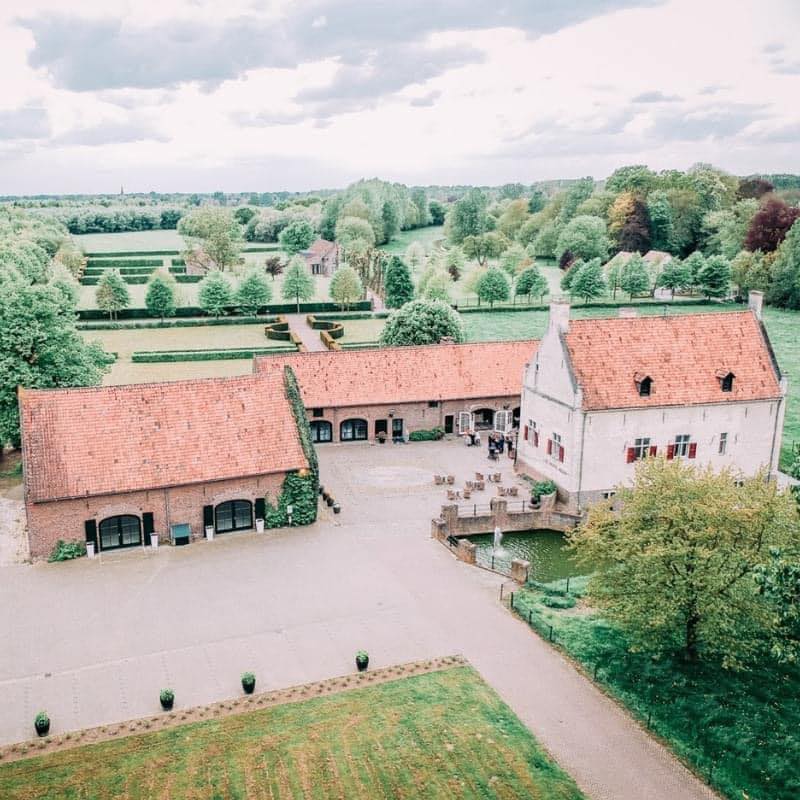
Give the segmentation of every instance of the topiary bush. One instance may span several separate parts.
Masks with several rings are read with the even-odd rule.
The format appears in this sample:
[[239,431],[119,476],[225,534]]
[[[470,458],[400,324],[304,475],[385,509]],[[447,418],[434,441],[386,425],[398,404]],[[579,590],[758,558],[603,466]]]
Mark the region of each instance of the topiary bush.
[[409,441],[437,441],[443,438],[444,434],[444,430],[440,427],[436,427],[429,430],[419,430],[410,432],[409,437]]
[[544,595],[541,599],[541,603],[547,607],[555,609],[566,609],[573,608],[576,603],[576,599],[571,595],[566,595],[562,596],[556,595]]
[[48,559],[49,562],[58,562],[75,559],[86,555],[86,547],[85,542],[79,541],[68,541],[59,539],[56,543]]
[[531,500],[534,502],[539,502],[541,496],[551,494],[558,490],[556,485],[551,479],[534,483],[531,494]]
[[173,690],[169,688],[165,688],[160,691],[159,699],[162,706],[165,710],[169,710],[173,707],[175,695]]
[[253,672],[246,671],[241,676],[241,682],[243,690],[248,694],[252,694],[254,690],[256,682],[256,678]]

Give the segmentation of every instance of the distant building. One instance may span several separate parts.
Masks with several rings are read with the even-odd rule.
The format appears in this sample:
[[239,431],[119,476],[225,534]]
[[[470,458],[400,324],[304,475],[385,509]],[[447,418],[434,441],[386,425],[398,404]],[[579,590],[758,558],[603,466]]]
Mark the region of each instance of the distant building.
[[338,267],[339,263],[339,247],[337,243],[328,241],[323,239],[317,239],[309,248],[300,254],[304,257],[312,275],[330,276]]
[[571,321],[569,304],[552,303],[548,329],[526,369],[523,386],[517,468],[537,478],[553,480],[559,488],[559,497],[572,510],[583,510],[587,505],[612,495],[615,487],[632,481],[637,460],[663,454],[667,459],[684,458],[700,466],[729,467],[749,477],[762,469],[777,472],[787,390],[761,319],[762,293],[751,292],[749,311],[638,318],[627,309],[623,318]]

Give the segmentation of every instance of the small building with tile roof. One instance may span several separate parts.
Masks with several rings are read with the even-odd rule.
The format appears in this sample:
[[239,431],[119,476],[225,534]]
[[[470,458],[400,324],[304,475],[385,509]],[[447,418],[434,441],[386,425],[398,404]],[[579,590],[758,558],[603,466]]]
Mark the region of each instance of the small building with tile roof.
[[777,471],[787,389],[761,319],[762,293],[752,292],[748,311],[638,317],[627,312],[623,318],[570,320],[568,303],[551,304],[549,326],[524,374],[517,467],[538,479],[550,479],[558,485],[560,499],[575,511],[614,494],[615,487],[631,482],[637,460],[661,454],[668,459],[683,458],[718,469],[727,467],[746,475]]
[[216,534],[253,528],[256,519],[265,517],[266,503],[275,504],[287,474],[309,468],[282,374],[272,373],[236,377],[118,386],[20,391],[25,495],[31,556],[37,559],[48,556],[58,539],[90,541],[101,552],[121,547],[149,544],[150,534],[158,534],[163,543],[177,525],[193,539],[201,538],[209,525]]
[[536,340],[378,348],[360,350],[309,352],[257,357],[254,363],[258,374],[277,374],[290,365],[297,378],[315,443],[406,438],[411,432],[439,428],[448,434],[459,434],[474,430],[493,430],[509,434],[518,424],[523,369],[536,350]]
[[339,267],[339,246],[337,243],[328,241],[320,238],[313,242],[307,250],[301,252],[301,254],[305,260],[311,274],[329,276]]

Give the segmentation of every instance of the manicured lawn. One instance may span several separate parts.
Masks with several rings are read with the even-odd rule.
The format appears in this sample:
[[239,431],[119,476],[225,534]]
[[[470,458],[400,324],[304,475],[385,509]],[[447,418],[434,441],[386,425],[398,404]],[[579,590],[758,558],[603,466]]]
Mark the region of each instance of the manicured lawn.
[[114,252],[175,249],[180,250],[186,247],[183,238],[174,230],[159,230],[113,233],[97,233],[77,235],[73,237],[76,243],[87,253],[98,252]]
[[430,226],[428,227],[400,232],[391,243],[381,246],[381,249],[393,255],[403,256],[407,248],[412,242],[417,241],[424,246],[429,253],[438,241],[444,239],[443,226]]
[[372,320],[341,320],[345,330],[345,334],[339,341],[343,343],[370,342],[377,341],[385,325],[385,319],[376,319]]
[[207,798],[386,798],[526,798],[530,800],[576,800],[583,797],[572,781],[547,757],[524,726],[470,667],[460,667],[325,697],[70,750],[0,766],[0,795],[6,800],[68,799],[76,798],[143,800],[158,797],[180,800]]
[[[800,669],[796,667],[779,668],[770,663],[736,674],[712,665],[692,666],[679,659],[654,660],[645,655],[628,652],[621,634],[587,609],[553,610],[542,605],[542,591],[531,588],[515,592],[514,608],[526,621],[530,611],[532,626],[547,638],[552,624],[554,641],[587,669],[602,684],[645,724],[649,716],[652,729],[717,789],[732,800],[796,800],[800,795],[800,730]],[[585,580],[571,580],[572,587],[585,585]]]

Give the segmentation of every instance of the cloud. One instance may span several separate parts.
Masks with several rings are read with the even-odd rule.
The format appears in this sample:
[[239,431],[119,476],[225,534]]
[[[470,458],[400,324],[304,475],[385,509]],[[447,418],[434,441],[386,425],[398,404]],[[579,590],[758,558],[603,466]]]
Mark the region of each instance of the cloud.
[[784,49],[784,45],[779,42],[771,42],[764,45],[761,50],[763,53],[772,54],[780,51]]
[[230,119],[237,124],[247,127],[269,127],[275,125],[289,125],[298,123],[307,119],[307,115],[304,111],[288,112],[281,112],[264,111],[256,113],[246,112],[235,112],[230,115]]
[[800,74],[800,60],[792,61],[787,61],[783,59],[773,59],[771,63],[773,68],[773,72],[786,75],[793,75]]
[[112,122],[105,122],[93,126],[73,129],[54,138],[52,144],[57,145],[94,147],[111,144],[130,143],[148,140],[162,142],[170,141],[168,137],[158,132],[150,126],[145,124],[139,125],[129,122],[122,123]]
[[730,88],[728,85],[720,84],[710,84],[703,87],[699,90],[699,95],[713,95],[723,90]]
[[662,92],[657,90],[642,92],[631,99],[633,103],[653,103],[676,102],[680,101],[683,99],[676,95],[667,95]]
[[765,106],[749,104],[732,104],[716,108],[697,110],[686,112],[664,113],[656,116],[653,124],[648,132],[651,137],[662,140],[682,141],[700,141],[707,138],[722,139],[731,137],[741,132],[751,124],[766,117]]
[[794,122],[770,129],[754,133],[753,139],[759,142],[775,144],[786,143],[795,143],[800,140],[800,122]]
[[15,109],[0,110],[0,141],[7,141],[19,139],[43,139],[48,137],[50,133],[50,124],[47,112],[43,107],[35,106],[26,106]]
[[422,96],[411,99],[409,104],[414,107],[429,107],[434,105],[441,95],[441,91],[432,91]]

